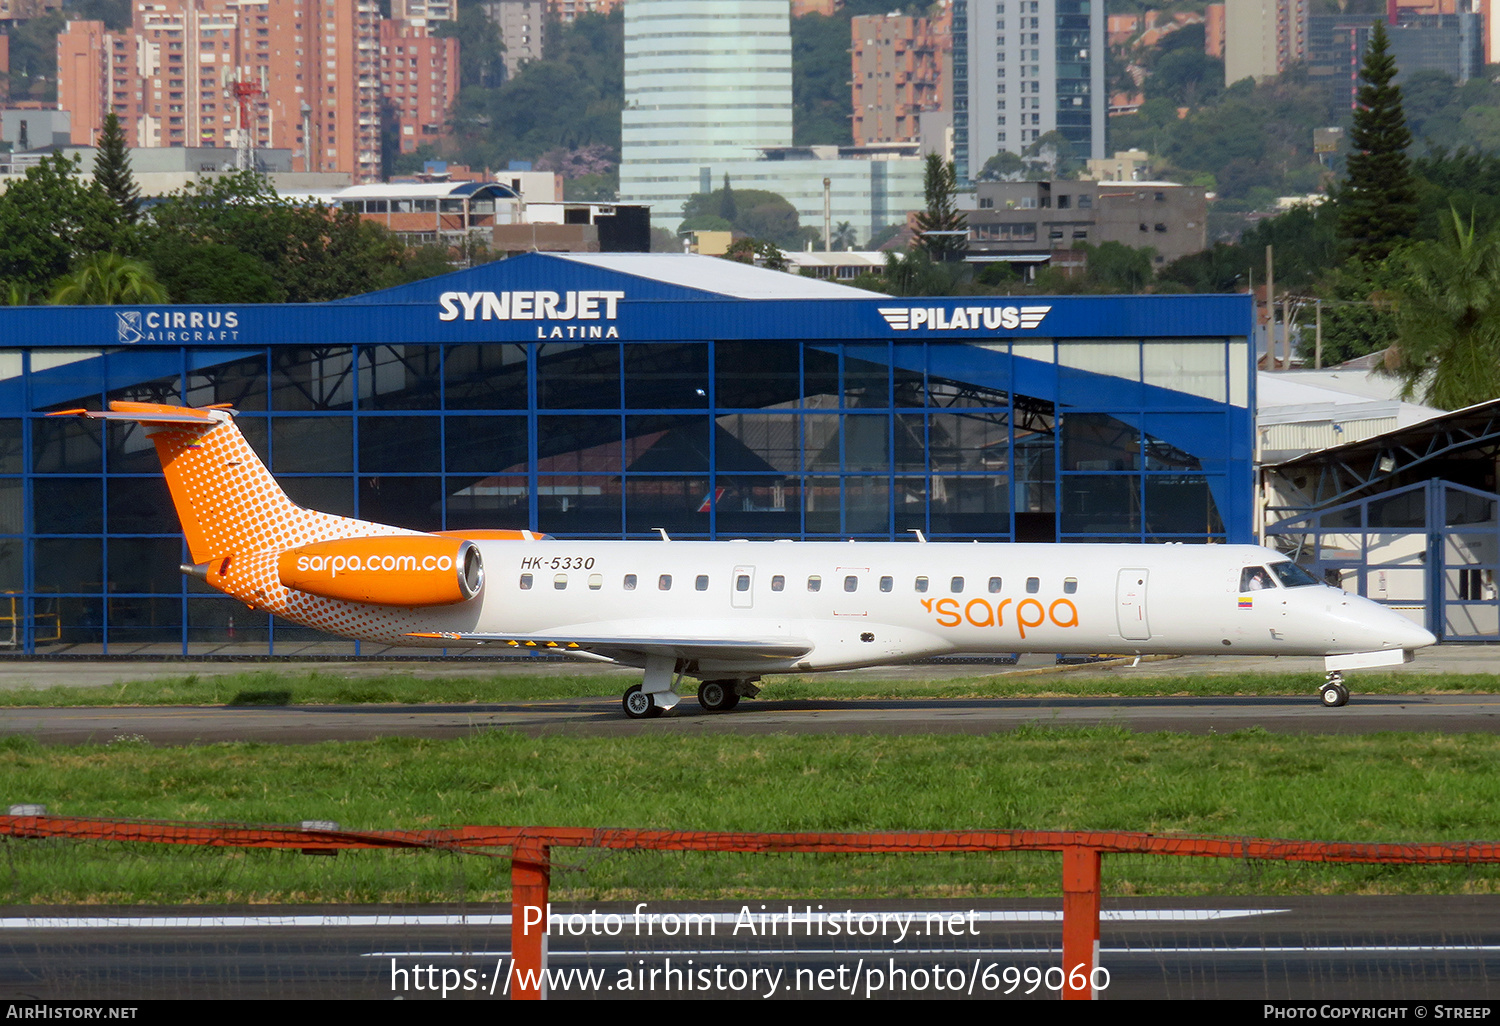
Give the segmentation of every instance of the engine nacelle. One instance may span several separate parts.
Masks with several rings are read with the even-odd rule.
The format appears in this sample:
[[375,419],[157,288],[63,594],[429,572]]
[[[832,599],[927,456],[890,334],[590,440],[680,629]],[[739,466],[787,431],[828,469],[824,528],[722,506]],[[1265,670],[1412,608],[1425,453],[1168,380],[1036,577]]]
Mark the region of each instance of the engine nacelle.
[[278,578],[285,587],[336,600],[392,606],[430,606],[456,604],[474,597],[483,589],[482,555],[472,541],[424,535],[341,539],[305,545],[282,553],[278,558]]

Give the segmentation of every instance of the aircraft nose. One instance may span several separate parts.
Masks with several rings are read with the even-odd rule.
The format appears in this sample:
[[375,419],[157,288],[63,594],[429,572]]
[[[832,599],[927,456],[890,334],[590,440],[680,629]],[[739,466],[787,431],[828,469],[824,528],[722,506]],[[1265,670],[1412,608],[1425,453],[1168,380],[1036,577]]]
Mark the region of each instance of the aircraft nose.
[[1438,643],[1435,635],[1400,613],[1386,608],[1385,622],[1381,626],[1382,641],[1383,647],[1390,649],[1415,649],[1430,646]]

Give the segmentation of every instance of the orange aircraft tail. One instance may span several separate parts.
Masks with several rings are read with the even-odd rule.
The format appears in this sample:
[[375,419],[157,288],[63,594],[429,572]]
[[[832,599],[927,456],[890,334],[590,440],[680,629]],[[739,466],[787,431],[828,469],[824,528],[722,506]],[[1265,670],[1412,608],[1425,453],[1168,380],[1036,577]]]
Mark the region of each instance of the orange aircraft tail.
[[148,403],[115,401],[106,413],[77,410],[61,411],[58,416],[70,415],[96,419],[136,421],[144,425],[155,444],[193,562],[201,566],[225,556],[281,551],[303,545],[335,539],[421,533],[301,508],[291,501],[234,424],[232,411],[222,407],[190,408]]

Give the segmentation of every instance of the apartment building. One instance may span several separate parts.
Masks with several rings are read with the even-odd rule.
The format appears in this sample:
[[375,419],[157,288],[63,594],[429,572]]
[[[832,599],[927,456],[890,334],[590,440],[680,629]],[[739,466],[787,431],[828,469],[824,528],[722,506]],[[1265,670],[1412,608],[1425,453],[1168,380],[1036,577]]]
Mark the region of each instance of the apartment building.
[[615,8],[622,5],[625,0],[547,0],[549,16],[554,17],[565,23],[573,22],[578,15],[591,13],[608,14]]
[[550,17],[546,0],[485,0],[481,5],[488,19],[496,25],[504,47],[503,60],[507,79],[515,76],[525,63],[543,58],[545,48],[547,25]]
[[855,145],[920,141],[920,114],[943,108],[944,65],[949,55],[947,20],[896,14],[854,17],[851,21],[852,91],[852,131]]
[[131,30],[112,34],[98,21],[70,21],[58,38],[59,108],[73,111],[72,130],[75,143],[92,143],[111,109],[119,116],[130,146],[150,147],[289,148],[297,155],[298,170],[349,173],[355,181],[377,180],[381,171],[382,98],[389,96],[403,150],[438,139],[457,85],[457,42],[431,38],[425,22],[391,22],[382,26],[378,0],[151,0],[136,3]]

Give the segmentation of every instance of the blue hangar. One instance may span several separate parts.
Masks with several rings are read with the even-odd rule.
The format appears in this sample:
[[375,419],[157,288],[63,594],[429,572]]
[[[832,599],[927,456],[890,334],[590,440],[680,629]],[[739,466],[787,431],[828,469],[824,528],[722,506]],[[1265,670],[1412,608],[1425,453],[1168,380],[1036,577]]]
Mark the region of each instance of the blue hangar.
[[235,406],[241,428],[299,504],[418,529],[527,528],[568,537],[785,538],[898,539],[918,530],[931,539],[1243,542],[1254,540],[1252,305],[1246,296],[898,299],[707,257],[631,254],[528,255],[332,304],[223,307],[0,307],[0,640],[12,653],[335,653],[353,648],[265,618],[179,574],[186,553],[153,449],[139,427],[46,418],[46,412],[128,400]]

